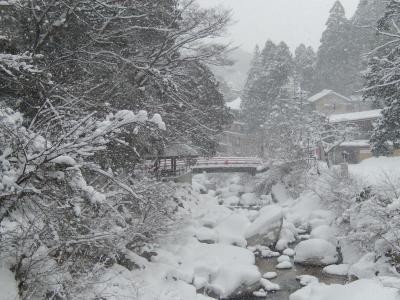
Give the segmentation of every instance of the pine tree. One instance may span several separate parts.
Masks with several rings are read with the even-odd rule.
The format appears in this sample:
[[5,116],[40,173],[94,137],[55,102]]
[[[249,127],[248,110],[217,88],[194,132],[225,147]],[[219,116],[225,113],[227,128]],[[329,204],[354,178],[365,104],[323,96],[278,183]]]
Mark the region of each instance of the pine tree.
[[250,65],[250,71],[249,69],[247,80],[244,89],[244,91],[248,90],[254,81],[259,75],[261,71],[261,55],[259,45],[256,45],[256,46],[253,53],[253,58]]
[[273,107],[283,94],[283,88],[287,83],[292,70],[292,57],[289,48],[285,43],[281,43],[277,46],[271,41],[267,41],[260,55],[260,59],[256,60],[257,66],[255,73],[250,73],[248,83],[243,94],[242,112],[243,118],[249,125],[250,130],[255,130],[267,120],[269,115],[272,111]]
[[313,47],[306,47],[303,43],[296,48],[295,53],[294,64],[295,70],[294,75],[296,82],[300,85],[301,89],[309,92],[311,91],[315,76],[315,70],[316,54],[312,48]]
[[378,20],[383,17],[385,9],[385,3],[380,0],[361,0],[351,21],[352,22],[351,35],[351,40],[355,48],[353,57],[354,65],[358,65],[358,72],[354,74],[354,84],[357,90],[361,89],[363,82],[363,78],[362,74],[367,68],[368,63],[367,54],[374,49],[380,44],[383,44],[385,38],[377,34],[375,30],[371,27],[376,27]]
[[398,29],[400,25],[400,2],[396,0],[391,0],[388,4],[385,14],[378,22],[378,28],[383,35],[391,38],[391,43],[385,43],[374,51],[370,56],[368,72],[365,77],[365,87],[364,98],[371,98],[384,105],[383,115],[376,127],[371,140],[373,147],[373,153],[376,155],[385,155],[390,153],[394,149],[400,148],[400,58],[400,44],[399,40],[400,36]]
[[318,51],[316,66],[316,78],[314,85],[313,92],[318,92],[323,89],[331,89],[336,91],[345,95],[350,95],[357,89],[354,85],[354,76],[358,71],[357,60],[355,63],[353,58],[356,54],[351,38],[351,22],[346,18],[344,8],[340,2],[336,1],[333,7],[330,11],[330,15],[326,24],[327,27],[322,36],[321,40],[321,44]]

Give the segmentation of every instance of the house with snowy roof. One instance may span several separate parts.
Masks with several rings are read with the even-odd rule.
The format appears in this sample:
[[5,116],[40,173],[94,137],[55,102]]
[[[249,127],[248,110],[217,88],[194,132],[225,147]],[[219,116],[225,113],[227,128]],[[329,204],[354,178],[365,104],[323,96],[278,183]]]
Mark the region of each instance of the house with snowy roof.
[[327,115],[338,114],[342,114],[346,113],[366,110],[370,109],[370,103],[362,101],[362,99],[358,96],[347,97],[336,92],[332,90],[326,89],[310,97],[308,100],[311,104],[314,110]]
[[375,124],[381,116],[382,112],[380,109],[363,111],[341,114],[337,114],[329,116],[329,123],[338,125],[344,128],[353,128],[352,140],[347,140],[335,147],[334,151],[331,152],[330,160],[336,165],[345,161],[349,163],[357,163],[368,158],[372,157],[369,140],[370,140]]
[[362,111],[342,114],[338,114],[330,115],[328,119],[329,119],[329,123],[334,124],[340,124],[346,126],[352,126],[358,129],[355,135],[357,139],[370,139],[374,126],[375,122],[380,118],[382,112],[379,108],[374,110]]

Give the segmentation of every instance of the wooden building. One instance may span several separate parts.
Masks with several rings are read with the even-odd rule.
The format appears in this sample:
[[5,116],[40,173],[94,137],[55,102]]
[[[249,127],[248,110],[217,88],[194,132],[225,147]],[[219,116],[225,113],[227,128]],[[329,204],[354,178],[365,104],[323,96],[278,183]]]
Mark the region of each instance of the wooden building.
[[359,96],[355,95],[351,97],[347,97],[336,92],[331,90],[326,89],[308,98],[308,100],[311,104],[314,110],[326,115],[339,114],[361,111],[370,110],[370,103],[363,101]]

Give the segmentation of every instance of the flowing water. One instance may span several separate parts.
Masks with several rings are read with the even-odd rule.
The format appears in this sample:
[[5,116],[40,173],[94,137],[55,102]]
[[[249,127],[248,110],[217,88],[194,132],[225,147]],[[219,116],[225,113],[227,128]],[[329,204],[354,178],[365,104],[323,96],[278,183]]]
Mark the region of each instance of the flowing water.
[[[245,295],[231,300],[258,300],[262,299],[273,300],[289,300],[290,295],[302,287],[296,278],[301,275],[310,275],[318,278],[320,282],[327,284],[344,284],[349,281],[347,276],[340,276],[325,274],[322,267],[315,267],[298,265],[293,263],[293,257],[291,260],[293,267],[292,269],[279,270],[274,267],[278,264],[277,258],[264,258],[256,257],[256,264],[258,267],[261,274],[264,274],[268,272],[275,272],[279,275],[274,279],[269,280],[280,285],[280,290],[276,292],[268,292],[267,297],[257,297],[250,295]],[[261,207],[245,207],[242,206],[238,207],[228,207],[233,210],[240,208],[250,210],[259,210]],[[293,249],[299,241],[290,245]],[[254,243],[254,240],[250,245],[263,244],[261,243]]]
[[284,270],[280,270],[274,269],[277,263],[276,258],[265,259],[261,258],[257,258],[256,263],[262,275],[267,272],[275,272],[278,274],[277,278],[271,280],[271,282],[279,284],[281,288],[281,290],[274,293],[269,293],[267,297],[263,298],[252,296],[244,296],[236,300],[257,300],[255,299],[288,300],[290,295],[290,294],[301,288],[300,282],[295,277],[302,275],[311,275],[317,277],[319,281],[327,284],[345,284],[348,280],[346,276],[335,276],[326,274],[323,272],[321,267],[315,267],[303,266],[294,264],[292,269]]

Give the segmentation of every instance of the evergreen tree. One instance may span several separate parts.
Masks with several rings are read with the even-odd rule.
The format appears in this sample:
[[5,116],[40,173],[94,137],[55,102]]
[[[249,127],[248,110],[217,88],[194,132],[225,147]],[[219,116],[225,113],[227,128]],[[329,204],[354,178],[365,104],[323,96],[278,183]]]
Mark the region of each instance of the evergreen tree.
[[287,83],[292,70],[292,57],[289,48],[285,43],[281,43],[277,46],[271,41],[267,41],[261,53],[260,58],[254,61],[256,66],[253,70],[253,73],[249,73],[249,78],[243,96],[242,110],[243,118],[249,125],[250,130],[255,130],[266,121],[274,106],[282,95],[284,89],[282,89]]
[[350,95],[357,89],[354,85],[354,76],[358,71],[358,63],[354,61],[355,51],[351,38],[351,22],[346,18],[344,8],[340,2],[336,1],[330,12],[329,18],[326,24],[327,27],[322,36],[320,45],[317,56],[316,69],[316,73],[313,92],[318,92],[323,89],[331,89],[336,91],[345,95]]
[[385,43],[374,51],[370,56],[368,72],[365,76],[366,81],[365,86],[364,98],[371,98],[381,103],[385,106],[382,117],[376,126],[375,131],[371,140],[373,147],[373,153],[376,155],[384,155],[389,154],[392,150],[392,145],[395,149],[400,148],[400,61],[400,35],[398,31],[400,24],[400,2],[395,0],[391,0],[388,4],[385,14],[378,22],[378,28],[383,35],[391,38],[391,43]]
[[371,51],[384,42],[385,38],[377,33],[372,27],[376,27],[378,20],[384,15],[385,5],[384,1],[378,0],[361,0],[352,19],[351,40],[355,48],[353,57],[354,65],[358,65],[358,72],[354,74],[354,85],[357,90],[361,89],[363,84],[363,78],[362,73],[367,69],[368,61],[367,55]]
[[313,47],[306,47],[303,43],[297,47],[295,51],[294,64],[295,69],[294,76],[297,83],[301,88],[301,89],[309,92],[311,91],[315,76],[315,70],[316,54],[312,48]]
[[245,93],[247,91],[254,81],[260,74],[261,70],[261,56],[260,49],[258,45],[256,45],[256,46],[253,53],[253,58],[250,65],[250,71],[249,69],[247,80],[244,89]]

